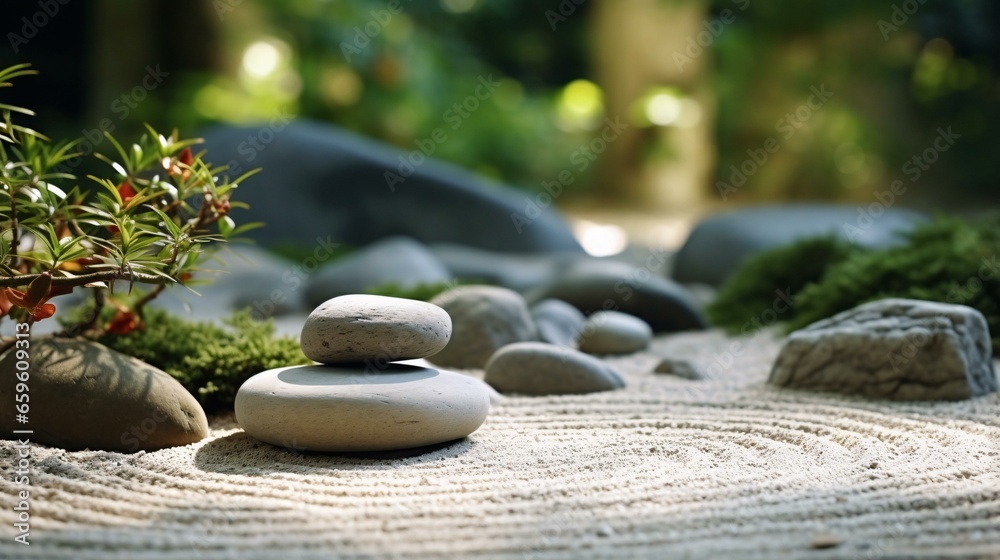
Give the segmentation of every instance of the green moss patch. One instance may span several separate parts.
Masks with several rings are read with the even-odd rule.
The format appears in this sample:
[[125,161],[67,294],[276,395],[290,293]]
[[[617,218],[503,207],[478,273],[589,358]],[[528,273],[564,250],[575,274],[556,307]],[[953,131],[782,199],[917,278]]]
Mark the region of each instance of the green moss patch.
[[967,305],[983,313],[992,331],[994,349],[1000,347],[1000,220],[996,217],[976,221],[942,218],[920,225],[904,236],[904,243],[887,249],[867,250],[830,237],[803,240],[787,246],[762,253],[748,260],[722,288],[716,300],[709,306],[708,313],[714,324],[738,332],[751,319],[772,306],[777,290],[791,290],[795,303],[778,318],[793,330],[869,301],[885,298],[898,297]]
[[159,309],[147,309],[145,315],[145,328],[125,335],[104,334],[98,341],[120,352],[133,356],[169,373],[197,397],[207,411],[231,409],[238,389],[247,378],[267,369],[311,363],[301,352],[298,342],[293,337],[275,337],[272,321],[254,321],[249,311],[238,312],[225,321],[226,327],[206,323],[186,321]]

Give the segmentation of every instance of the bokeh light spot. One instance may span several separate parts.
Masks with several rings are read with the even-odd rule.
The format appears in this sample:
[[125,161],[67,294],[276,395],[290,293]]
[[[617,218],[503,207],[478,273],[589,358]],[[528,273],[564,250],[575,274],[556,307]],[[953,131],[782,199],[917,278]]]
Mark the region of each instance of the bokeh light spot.
[[558,103],[558,113],[561,123],[566,128],[579,130],[589,128],[597,121],[603,112],[604,108],[603,92],[596,84],[588,80],[579,79],[571,82],[565,86],[560,95]]
[[668,126],[675,123],[679,118],[682,112],[681,102],[678,98],[666,93],[659,93],[652,96],[647,100],[645,109],[646,116],[651,123],[660,126]]
[[250,76],[259,79],[265,78],[270,76],[276,72],[281,61],[281,54],[278,47],[274,43],[264,40],[252,43],[245,51],[242,60],[242,65],[245,72]]
[[623,229],[614,225],[599,224],[585,220],[581,220],[573,226],[575,236],[585,251],[592,256],[600,257],[616,255],[624,251],[628,244],[628,237]]

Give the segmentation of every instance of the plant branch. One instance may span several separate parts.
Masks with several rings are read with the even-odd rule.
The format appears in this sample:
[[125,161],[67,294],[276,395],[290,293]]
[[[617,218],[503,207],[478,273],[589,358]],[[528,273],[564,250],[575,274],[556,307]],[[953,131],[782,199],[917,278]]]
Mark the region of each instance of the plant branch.
[[[167,284],[176,282],[171,278],[150,274],[128,271],[103,271],[68,277],[52,277],[52,287],[76,287],[95,282],[103,282],[119,280],[132,280],[154,285]],[[0,277],[0,287],[16,287],[28,284],[42,274],[24,274],[11,277]]]
[[[133,311],[141,318],[144,306],[154,299],[165,290],[167,284],[160,284],[151,290],[133,304]],[[172,248],[171,255],[167,263],[167,269],[173,268],[178,258],[178,247],[175,243]]]
[[106,302],[103,289],[93,289],[94,307],[88,319],[81,323],[74,325],[69,325],[53,335],[56,337],[68,337],[82,335],[88,331],[95,329],[100,319],[101,314],[105,306]]
[[16,200],[13,186],[11,186],[10,193],[11,202],[12,238],[11,250],[9,255],[11,267],[16,267],[18,259],[19,233],[19,225],[17,217]]
[[[210,211],[210,202],[207,196],[203,196],[196,221],[191,226],[191,231],[197,231],[219,220],[219,215],[213,216]],[[141,317],[143,309],[146,305],[164,291],[167,285],[166,283],[161,283],[138,300],[132,307],[134,312]],[[171,255],[167,263],[168,269],[175,265],[179,255],[178,246],[175,242],[172,248]]]

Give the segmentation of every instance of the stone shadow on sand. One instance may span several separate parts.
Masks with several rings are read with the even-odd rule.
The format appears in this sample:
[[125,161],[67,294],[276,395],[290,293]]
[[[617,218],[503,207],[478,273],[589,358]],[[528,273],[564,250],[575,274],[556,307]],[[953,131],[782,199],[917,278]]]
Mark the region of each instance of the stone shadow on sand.
[[259,441],[241,431],[206,442],[195,454],[194,465],[202,471],[226,474],[238,474],[252,476],[265,475],[276,472],[301,473],[329,470],[389,470],[458,457],[471,450],[476,443],[468,438],[433,445],[400,450],[377,452],[325,453],[304,451],[292,441],[281,447]]

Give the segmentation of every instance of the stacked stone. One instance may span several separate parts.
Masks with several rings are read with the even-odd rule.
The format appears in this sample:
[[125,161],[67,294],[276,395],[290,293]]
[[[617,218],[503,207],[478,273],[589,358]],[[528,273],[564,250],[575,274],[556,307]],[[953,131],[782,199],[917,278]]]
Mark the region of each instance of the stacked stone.
[[235,411],[238,422],[250,436],[271,444],[301,450],[331,452],[382,451],[426,446],[463,438],[476,430],[484,421],[489,410],[490,392],[484,384],[474,378],[440,370],[396,363],[401,360],[427,358],[443,350],[452,336],[452,322],[447,312],[433,304],[406,299],[366,295],[347,295],[328,300],[308,315],[299,339],[304,354],[319,365],[280,368],[263,372],[246,381],[236,394]]

